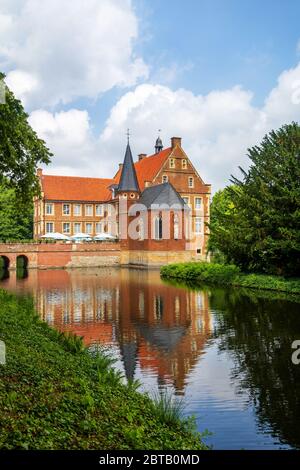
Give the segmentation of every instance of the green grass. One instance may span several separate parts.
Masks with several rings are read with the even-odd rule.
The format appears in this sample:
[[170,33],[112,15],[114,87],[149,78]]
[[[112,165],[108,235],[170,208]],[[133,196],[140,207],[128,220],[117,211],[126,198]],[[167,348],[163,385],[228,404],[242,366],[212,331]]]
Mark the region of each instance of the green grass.
[[241,272],[237,266],[202,262],[192,262],[190,263],[181,263],[168,265],[161,268],[161,276],[165,278],[182,280],[195,283],[199,282],[224,286],[236,286],[254,289],[265,290],[269,290],[279,292],[283,292],[291,294],[300,295],[300,278],[294,279],[287,279],[283,277],[259,274],[246,274]]
[[174,398],[170,392],[164,392],[162,393],[157,393],[153,396],[153,400],[156,411],[162,420],[170,424],[176,424],[180,422],[183,416],[183,408],[184,408],[182,399]]
[[200,436],[191,425],[191,419],[184,420],[176,407],[171,411],[171,405],[164,407],[148,396],[137,391],[138,384],[134,382],[126,385],[120,373],[113,369],[112,360],[101,352],[90,354],[84,347],[80,338],[59,333],[40,320],[34,310],[32,298],[19,297],[0,290],[0,338],[6,345],[6,365],[0,365],[0,398],[1,408],[0,449],[205,449]]

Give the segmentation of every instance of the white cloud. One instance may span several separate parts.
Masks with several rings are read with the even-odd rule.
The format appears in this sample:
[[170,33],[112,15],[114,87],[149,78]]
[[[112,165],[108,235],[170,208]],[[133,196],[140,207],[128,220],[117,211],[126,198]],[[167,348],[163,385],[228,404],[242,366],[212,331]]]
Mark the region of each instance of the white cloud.
[[162,128],[163,144],[169,147],[169,138],[174,135],[182,136],[184,148],[206,183],[212,183],[214,191],[227,184],[232,173],[238,174],[237,169],[239,165],[246,168],[249,162],[246,156],[248,147],[259,143],[265,133],[293,120],[299,120],[300,112],[300,104],[293,100],[296,84],[300,78],[300,63],[297,67],[284,72],[279,76],[277,84],[267,97],[262,108],[255,107],[252,102],[252,93],[237,86],[227,90],[213,91],[206,95],[196,95],[186,89],[171,90],[168,86],[145,84],[137,86],[134,90],[123,95],[112,109],[103,131],[98,139],[93,138],[87,112],[73,110],[53,115],[39,111],[32,114],[31,123],[46,140],[55,153],[51,172],[85,175],[112,176],[116,170],[118,162],[122,162],[125,149],[125,131],[128,126],[131,130],[131,147],[135,155],[142,152],[153,153],[158,128]]
[[288,121],[294,119],[299,119],[300,113],[299,105],[300,103],[299,96],[300,98],[300,63],[294,68],[283,72],[278,79],[278,85],[271,92],[266,101],[265,109],[267,114],[272,116],[274,118]]
[[18,70],[14,70],[8,74],[5,81],[10,89],[14,91],[15,95],[22,100],[23,105],[26,106],[27,100],[28,95],[38,88],[38,81],[36,77],[29,73],[22,71]]
[[239,174],[238,165],[246,168],[249,163],[247,156],[247,148],[260,142],[261,138],[269,131],[293,120],[299,121],[300,113],[300,77],[300,64],[294,68],[286,71],[279,76],[278,81],[267,97],[262,107],[255,107],[252,102],[253,94],[237,86],[227,90],[213,91],[206,95],[195,95],[189,91],[182,89],[174,91],[165,86],[147,84],[138,86],[133,92],[126,93],[112,109],[100,139],[107,152],[114,156],[122,146],[124,129],[130,126],[133,135],[132,142],[136,152],[152,152],[158,128],[162,128],[164,145],[169,147],[169,138],[173,135],[182,136],[184,148],[206,183],[212,183],[214,190],[225,186],[228,182],[231,174]]
[[64,111],[53,114],[44,110],[37,110],[31,113],[29,120],[30,124],[36,131],[40,138],[44,139],[55,156],[54,163],[56,167],[65,168],[67,172],[71,174],[80,173],[86,166],[90,167],[89,160],[93,159],[93,154],[95,150],[95,143],[90,128],[89,116],[87,111],[83,111],[72,109],[65,112]]
[[[0,7],[0,63],[8,72],[8,81],[19,98],[25,99],[31,108],[69,102],[78,97],[89,97],[94,98],[115,86],[128,86],[136,84],[138,79],[147,76],[148,69],[142,59],[134,55],[134,42],[138,36],[138,22],[129,0],[42,0],[21,0],[8,2],[2,0]],[[25,77],[26,86],[20,85],[20,77]],[[29,82],[36,86],[27,86]]]

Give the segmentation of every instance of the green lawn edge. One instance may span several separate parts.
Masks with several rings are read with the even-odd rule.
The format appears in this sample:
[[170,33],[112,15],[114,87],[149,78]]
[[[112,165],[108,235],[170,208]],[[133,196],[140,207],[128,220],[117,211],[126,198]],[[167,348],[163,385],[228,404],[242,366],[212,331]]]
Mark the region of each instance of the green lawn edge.
[[226,265],[214,263],[202,262],[189,262],[187,263],[176,263],[163,266],[160,271],[162,278],[176,279],[196,283],[203,283],[221,286],[233,286],[261,290],[266,290],[286,293],[294,295],[300,295],[300,278],[287,279],[280,276],[269,275],[250,273],[248,274],[240,272],[239,267],[232,265]]
[[0,340],[6,344],[6,365],[0,365],[0,400],[1,408],[0,449],[96,449],[100,450],[127,449],[161,450],[206,449],[200,435],[195,429],[195,423],[192,418],[184,419],[176,408],[170,408],[168,398],[161,402],[155,402],[146,394],[138,392],[135,384],[125,384],[120,375],[112,366],[110,360],[103,352],[92,357],[78,337],[62,334],[39,319],[31,297],[22,297],[0,290]]

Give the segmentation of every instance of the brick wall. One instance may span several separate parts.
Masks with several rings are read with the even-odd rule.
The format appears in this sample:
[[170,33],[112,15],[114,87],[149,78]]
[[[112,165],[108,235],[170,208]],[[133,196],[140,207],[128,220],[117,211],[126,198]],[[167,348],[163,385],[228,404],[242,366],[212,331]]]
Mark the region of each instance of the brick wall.
[[[108,226],[109,222],[113,220],[113,216],[110,220],[110,216],[107,205],[111,205],[112,216],[114,211],[115,201],[110,201],[109,203],[99,202],[90,202],[48,201],[35,199],[34,204],[35,217],[34,218],[34,236],[37,237],[46,233],[47,231],[47,223],[53,223],[53,232],[63,233],[69,236],[75,235],[75,224],[80,224],[80,229],[78,230],[85,233],[87,232],[87,228],[86,224],[92,224],[91,236],[95,236],[101,230],[97,230],[96,223],[102,223],[102,227],[101,231],[106,231],[110,233],[115,233],[113,223]],[[53,214],[47,214],[46,208],[47,204],[51,204],[53,209]],[[64,215],[63,206],[68,204],[70,213],[68,215]],[[75,205],[79,205],[81,209],[80,215],[75,215]],[[96,206],[102,206],[102,215],[97,215],[96,210]],[[92,214],[87,216],[86,206],[90,206],[92,210]],[[65,223],[69,224],[69,232],[65,231],[63,224]]]
[[[165,176],[183,198],[188,198],[188,203],[192,211],[192,228],[195,233],[196,226],[196,218],[200,218],[201,222],[201,234],[195,234],[191,244],[191,248],[196,253],[200,250],[199,258],[204,258],[207,250],[208,234],[208,229],[206,225],[209,221],[209,213],[211,186],[204,183],[186,154],[181,147],[181,139],[175,138],[174,145],[172,152],[155,178],[152,184],[159,184],[163,182]],[[201,198],[201,208],[196,210],[196,198]],[[193,178],[193,187],[189,187],[189,178]]]
[[0,244],[0,256],[6,256],[10,261],[9,269],[16,269],[17,256],[26,256],[29,268],[38,268],[42,269],[49,268],[59,268],[114,265],[120,263],[120,244],[116,242],[89,243],[76,244],[54,243],[48,244],[44,243],[40,244]]

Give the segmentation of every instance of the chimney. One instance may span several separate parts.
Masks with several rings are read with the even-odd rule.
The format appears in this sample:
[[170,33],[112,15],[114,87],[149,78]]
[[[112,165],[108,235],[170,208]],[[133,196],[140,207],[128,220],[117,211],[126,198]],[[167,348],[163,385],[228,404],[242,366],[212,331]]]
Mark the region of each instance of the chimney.
[[144,159],[147,155],[148,154],[142,153],[140,154],[138,154],[138,161],[140,161]]
[[38,168],[37,171],[37,175],[39,178],[42,177],[43,173],[43,170],[40,168]]
[[122,171],[123,165],[123,163],[119,163],[119,170]]
[[175,147],[177,144],[180,148],[181,146],[181,137],[172,137],[171,140],[171,145],[172,149],[175,148]]

